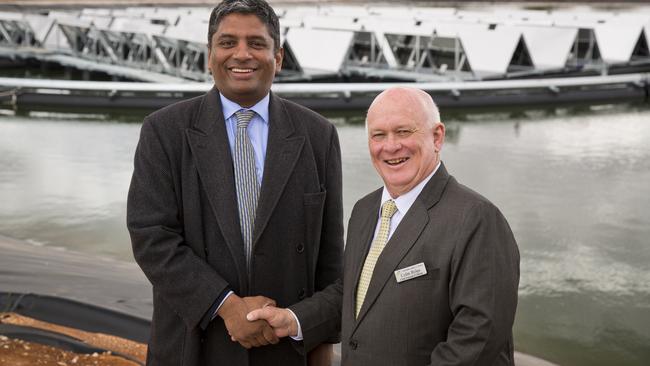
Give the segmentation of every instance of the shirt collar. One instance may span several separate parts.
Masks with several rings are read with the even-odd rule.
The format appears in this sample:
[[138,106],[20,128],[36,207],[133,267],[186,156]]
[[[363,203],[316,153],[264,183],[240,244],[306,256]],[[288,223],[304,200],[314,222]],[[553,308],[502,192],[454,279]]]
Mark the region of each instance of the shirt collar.
[[253,110],[264,122],[268,124],[269,120],[269,108],[270,94],[268,94],[256,104],[249,108],[245,108],[234,102],[225,97],[223,94],[219,93],[222,105],[222,111],[224,116],[224,120],[227,120],[234,115],[233,114],[242,109]]
[[[433,172],[419,183],[408,192],[394,199],[397,208],[401,215],[405,215],[419,195],[425,186],[430,180],[437,171],[441,164],[439,161]],[[385,185],[382,192],[381,207],[388,200],[392,199]]]

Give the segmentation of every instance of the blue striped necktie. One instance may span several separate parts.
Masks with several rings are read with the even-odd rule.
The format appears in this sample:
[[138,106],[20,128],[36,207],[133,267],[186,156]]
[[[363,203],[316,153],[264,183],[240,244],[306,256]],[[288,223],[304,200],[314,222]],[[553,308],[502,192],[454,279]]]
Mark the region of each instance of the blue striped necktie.
[[253,110],[241,110],[235,113],[237,121],[237,131],[235,145],[234,164],[235,178],[240,224],[246,258],[247,269],[250,270],[252,251],[253,231],[257,204],[259,193],[259,186],[256,171],[255,156],[253,147],[247,133],[247,128],[255,113]]

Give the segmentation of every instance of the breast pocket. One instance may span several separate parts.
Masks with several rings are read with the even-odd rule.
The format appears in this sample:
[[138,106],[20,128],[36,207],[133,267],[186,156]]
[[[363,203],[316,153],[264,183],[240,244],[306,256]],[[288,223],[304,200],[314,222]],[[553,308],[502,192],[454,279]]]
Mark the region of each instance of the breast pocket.
[[325,200],[326,195],[326,191],[324,189],[323,191],[311,193],[306,193],[303,195],[304,201],[304,205],[307,206],[312,206],[316,205],[318,206],[322,206]]
[[326,192],[324,189],[323,191],[311,193],[305,193],[303,196],[305,228],[308,236],[305,239],[313,243],[315,239],[318,243],[320,237],[320,233],[322,228],[322,221],[326,196]]

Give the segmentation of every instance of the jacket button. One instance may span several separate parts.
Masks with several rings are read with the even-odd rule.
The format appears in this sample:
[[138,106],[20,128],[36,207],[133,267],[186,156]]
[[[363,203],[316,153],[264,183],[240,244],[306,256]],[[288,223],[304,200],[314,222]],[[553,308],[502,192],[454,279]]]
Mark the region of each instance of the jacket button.
[[349,345],[352,350],[356,350],[358,345],[358,342],[355,340],[350,340],[349,343]]
[[300,289],[298,295],[300,300],[304,299],[306,296],[306,290],[307,289],[304,288]]
[[303,253],[304,251],[304,244],[302,243],[298,243],[296,246],[296,251],[299,253]]

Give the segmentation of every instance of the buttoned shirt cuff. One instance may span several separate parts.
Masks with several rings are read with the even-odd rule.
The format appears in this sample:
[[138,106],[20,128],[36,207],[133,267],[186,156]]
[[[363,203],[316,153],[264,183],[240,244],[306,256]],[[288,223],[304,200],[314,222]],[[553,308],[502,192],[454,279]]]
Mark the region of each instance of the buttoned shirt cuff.
[[301,326],[299,321],[297,317],[293,311],[291,309],[287,309],[291,314],[294,318],[296,322],[297,326],[297,335],[295,336],[290,336],[293,340],[297,341],[301,341],[303,340],[303,336]]
[[211,321],[217,316],[217,312],[224,302],[226,298],[234,292],[229,288],[225,288],[222,292],[215,300],[211,307],[206,311],[199,324],[199,326],[202,330],[206,329]]
[[214,312],[211,319],[212,320],[216,317],[219,310],[224,303],[228,297],[234,293],[231,289],[223,298],[214,311]]

